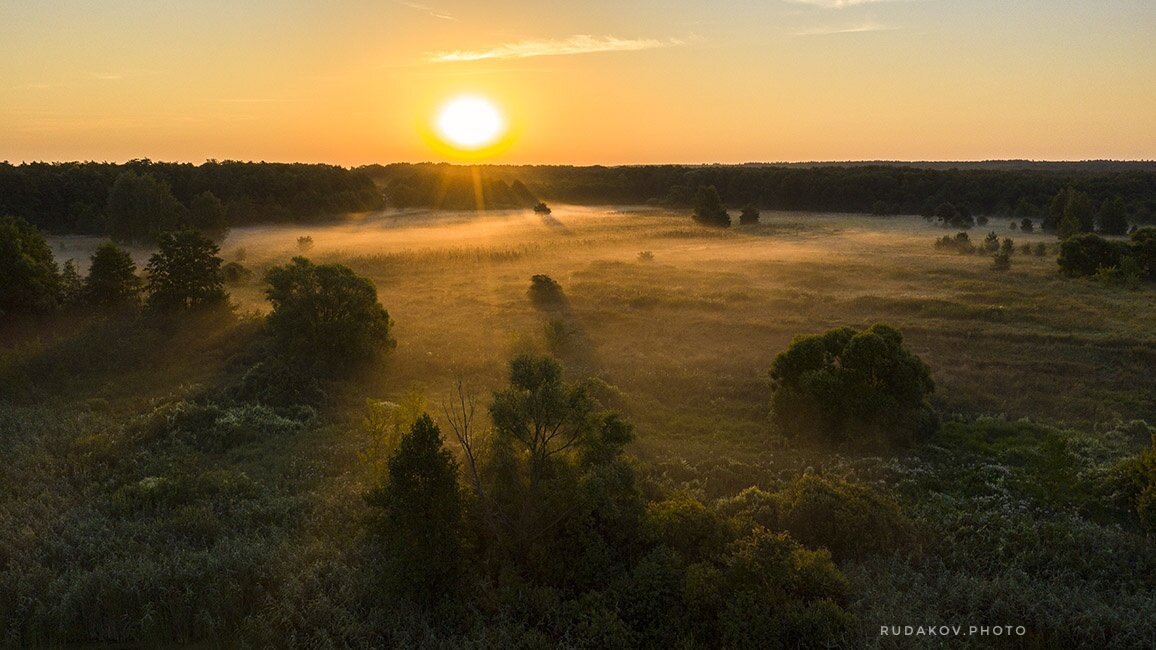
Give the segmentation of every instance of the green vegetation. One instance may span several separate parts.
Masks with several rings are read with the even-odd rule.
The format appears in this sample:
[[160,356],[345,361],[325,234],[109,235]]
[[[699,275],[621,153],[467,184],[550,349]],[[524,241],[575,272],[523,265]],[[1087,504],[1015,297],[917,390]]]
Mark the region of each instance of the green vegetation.
[[152,255],[146,268],[148,297],[146,303],[149,308],[162,312],[221,305],[226,299],[218,246],[196,231],[184,230],[160,235],[157,253]]
[[0,221],[0,314],[25,311],[46,312],[55,309],[60,298],[61,284],[60,273],[49,247],[36,228],[19,218],[3,217]]
[[693,217],[695,221],[703,225],[719,227],[727,227],[731,225],[730,217],[717,189],[713,185],[709,186],[700,186],[697,191],[694,208]]
[[91,257],[89,272],[84,284],[83,293],[85,301],[93,306],[108,307],[134,305],[138,302],[141,288],[141,280],[136,274],[136,266],[129,253],[111,242],[99,246]]
[[[7,647],[212,645],[278,647],[903,647],[902,640],[879,637],[882,624],[1023,625],[1026,634],[1010,642],[1029,647],[1146,647],[1156,631],[1153,526],[1156,333],[1149,276],[1139,275],[1133,292],[1062,276],[1039,232],[998,239],[998,254],[1031,246],[1006,273],[991,273],[991,254],[945,255],[926,245],[944,231],[918,218],[761,213],[760,223],[728,230],[692,227],[682,211],[590,209],[554,204],[554,214],[432,215],[309,226],[313,260],[293,259],[302,228],[231,228],[226,249],[236,265],[225,309],[65,309],[5,312],[0,329],[0,644]],[[94,275],[123,290],[134,282],[133,257],[107,242],[64,237],[43,240],[43,262],[100,249],[106,270],[77,268],[81,296]],[[1116,273],[1150,271],[1152,230],[1140,229],[1124,244]],[[201,268],[227,270],[211,240],[177,233]],[[951,645],[986,647],[992,639],[958,637]],[[366,343],[334,353],[332,341]]]
[[926,399],[934,389],[928,366],[903,346],[903,336],[891,326],[876,324],[861,332],[847,327],[832,329],[822,334],[796,337],[786,351],[776,356],[770,372],[772,391],[771,411],[774,424],[784,435],[835,442],[849,440],[883,441],[894,444],[908,444],[929,437],[938,427],[938,420]]

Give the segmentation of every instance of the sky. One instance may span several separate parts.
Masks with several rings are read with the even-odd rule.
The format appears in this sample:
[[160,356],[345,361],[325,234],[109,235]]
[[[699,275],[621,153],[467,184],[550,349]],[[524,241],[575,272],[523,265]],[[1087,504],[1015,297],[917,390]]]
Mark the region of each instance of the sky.
[[249,160],[323,162],[348,166],[374,163],[466,160],[429,135],[438,106],[463,92],[489,97],[511,128],[500,144],[477,159],[495,163],[575,164],[724,163],[833,160],[1156,159],[1156,2],[1149,0],[600,0],[0,0],[0,161]]

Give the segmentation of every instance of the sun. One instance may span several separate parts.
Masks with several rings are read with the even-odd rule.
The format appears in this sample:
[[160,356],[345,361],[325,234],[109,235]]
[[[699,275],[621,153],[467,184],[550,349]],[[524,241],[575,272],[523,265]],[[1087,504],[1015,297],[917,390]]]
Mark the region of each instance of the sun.
[[477,95],[462,95],[449,100],[439,109],[435,121],[435,126],[438,136],[447,144],[464,151],[478,151],[496,143],[506,131],[506,123],[501,113],[495,104],[487,98]]

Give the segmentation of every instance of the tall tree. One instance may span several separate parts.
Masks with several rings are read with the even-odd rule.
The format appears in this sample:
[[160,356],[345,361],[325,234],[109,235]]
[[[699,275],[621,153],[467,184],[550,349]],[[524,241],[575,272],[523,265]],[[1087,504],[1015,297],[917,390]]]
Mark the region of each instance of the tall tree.
[[1063,211],[1062,217],[1056,230],[1057,236],[1062,240],[1079,233],[1093,231],[1095,213],[1090,197],[1085,193],[1077,190],[1069,189]]
[[105,243],[98,247],[92,256],[88,275],[86,279],[83,292],[85,301],[92,305],[105,307],[138,303],[141,284],[140,278],[136,274],[136,265],[128,252],[113,243]]
[[168,185],[150,174],[141,175],[130,171],[123,171],[118,175],[109,192],[106,209],[109,234],[115,241],[129,243],[149,243],[161,233],[174,230],[185,221],[185,208],[173,195]]
[[388,474],[380,485],[366,495],[367,502],[379,510],[378,530],[384,539],[384,548],[389,557],[386,574],[387,586],[422,601],[434,601],[453,593],[463,574],[462,525],[463,504],[458,466],[451,453],[444,448],[440,430],[427,414],[422,414],[400,441],[397,451],[388,461]]
[[30,312],[44,312],[54,310],[59,303],[61,288],[61,276],[50,247],[37,229],[22,219],[15,217],[2,217],[0,221],[0,313]]
[[714,185],[699,187],[696,195],[694,209],[694,218],[696,222],[707,226],[730,227],[730,217],[718,191]]
[[176,232],[162,234],[159,239],[159,251],[151,256],[146,268],[148,297],[147,304],[150,308],[162,311],[169,311],[207,306],[224,303],[227,298],[225,291],[218,246],[197,231],[183,230]]
[[1113,235],[1123,235],[1127,234],[1129,224],[1123,200],[1117,196],[1104,201],[1097,216],[1099,231],[1104,234]]
[[226,210],[224,205],[212,191],[205,191],[194,196],[189,205],[189,225],[193,228],[200,231],[215,241],[220,242],[227,236],[229,228],[226,217]]

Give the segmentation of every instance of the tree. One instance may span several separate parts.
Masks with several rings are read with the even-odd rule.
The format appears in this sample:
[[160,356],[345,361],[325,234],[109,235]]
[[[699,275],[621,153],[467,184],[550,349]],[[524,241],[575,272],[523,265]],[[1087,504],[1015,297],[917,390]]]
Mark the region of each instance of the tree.
[[454,594],[463,574],[463,501],[459,483],[459,468],[451,453],[444,448],[440,430],[427,414],[423,413],[402,438],[396,451],[388,461],[388,473],[381,483],[366,495],[367,503],[379,510],[376,528],[383,538],[385,551],[388,555],[386,578],[388,587],[425,602],[430,602]]
[[224,204],[210,191],[205,191],[194,196],[189,205],[189,221],[192,228],[200,231],[213,240],[219,242],[223,240],[227,235],[229,228],[226,217],[226,210]]
[[1127,234],[1129,224],[1123,200],[1117,196],[1104,201],[1097,217],[1099,232],[1109,235],[1122,235]]
[[876,324],[861,332],[846,327],[833,329],[821,334],[796,337],[785,351],[776,356],[770,372],[772,387],[771,414],[774,425],[786,435],[805,435],[831,441],[859,438],[879,438],[894,443],[906,443],[928,436],[938,428],[938,422],[926,398],[935,389],[927,365],[904,346],[901,333],[888,325]]
[[760,212],[758,208],[751,204],[748,204],[742,208],[740,215],[740,225],[754,225],[759,223]]
[[0,221],[0,314],[22,312],[46,312],[55,309],[59,303],[61,288],[61,277],[50,247],[36,228],[22,219],[15,217],[2,217]]
[[1156,279],[1156,228],[1149,227],[1135,229],[1130,236],[1130,250],[1138,265],[1150,278]]
[[1069,277],[1084,277],[1094,275],[1098,269],[1115,267],[1119,265],[1121,256],[1121,247],[1114,244],[1092,233],[1081,233],[1070,236],[1060,244],[1060,253],[1057,261],[1060,267],[1061,273]]
[[1020,225],[1020,229],[1022,232],[1029,233],[1033,232],[1034,226],[1032,219],[1026,217],[1021,220]]
[[1067,199],[1063,209],[1062,216],[1056,229],[1057,236],[1062,240],[1082,232],[1092,232],[1094,223],[1094,212],[1090,197],[1085,193],[1070,188],[1067,193]]
[[60,277],[60,285],[59,298],[62,305],[69,306],[75,306],[80,300],[82,295],[83,283],[74,260],[68,259],[63,266]]
[[138,303],[141,282],[136,273],[136,265],[128,252],[113,243],[105,243],[98,247],[91,258],[90,269],[84,285],[84,298],[87,303],[104,307]]
[[268,329],[281,353],[297,360],[337,369],[373,357],[380,352],[394,348],[397,344],[391,336],[392,320],[378,301],[376,288],[370,280],[357,275],[348,267],[338,264],[315,265],[306,258],[296,256],[289,264],[268,270],[266,296],[274,308],[267,318]]
[[138,243],[149,243],[163,232],[175,230],[185,222],[185,209],[173,195],[168,185],[149,174],[140,175],[130,171],[122,171],[109,191],[106,208],[109,235],[117,242]]
[[159,251],[151,256],[146,268],[148,297],[147,304],[152,310],[171,311],[209,306],[224,303],[228,297],[225,291],[218,246],[197,231],[184,230],[162,234],[159,239]]
[[716,187],[712,186],[699,186],[695,199],[694,210],[694,220],[703,225],[719,227],[730,227],[730,217]]

